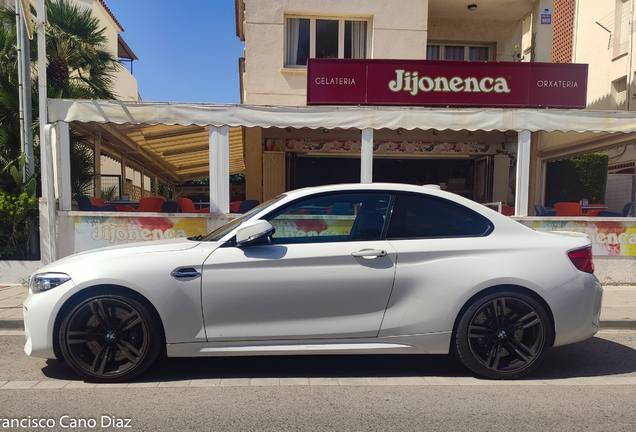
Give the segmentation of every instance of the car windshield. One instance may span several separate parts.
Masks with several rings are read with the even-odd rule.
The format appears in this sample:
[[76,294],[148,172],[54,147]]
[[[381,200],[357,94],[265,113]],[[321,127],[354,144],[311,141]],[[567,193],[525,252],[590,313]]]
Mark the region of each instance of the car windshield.
[[285,195],[280,195],[275,198],[265,202],[250,210],[241,216],[218,228],[201,239],[201,241],[218,241],[241,224],[242,222],[250,219],[257,213],[271,206],[271,205],[285,197]]

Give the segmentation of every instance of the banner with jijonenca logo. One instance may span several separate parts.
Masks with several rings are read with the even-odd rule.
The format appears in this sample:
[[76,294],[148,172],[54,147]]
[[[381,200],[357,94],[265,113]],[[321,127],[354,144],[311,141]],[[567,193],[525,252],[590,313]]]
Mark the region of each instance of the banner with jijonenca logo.
[[207,220],[203,218],[179,218],[157,217],[118,217],[84,216],[75,218],[75,252],[80,252],[102,247],[135,242],[181,238],[203,235],[207,234]]
[[586,100],[588,64],[578,64],[465,61],[339,59],[308,59],[307,105],[386,105],[516,107],[586,108]]

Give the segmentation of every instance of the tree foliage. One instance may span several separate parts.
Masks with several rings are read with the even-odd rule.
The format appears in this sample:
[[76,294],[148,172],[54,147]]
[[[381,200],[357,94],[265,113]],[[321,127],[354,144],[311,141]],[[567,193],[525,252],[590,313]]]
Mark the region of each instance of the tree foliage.
[[[87,99],[115,99],[116,95],[113,90],[115,75],[122,66],[120,61],[108,51],[105,28],[101,27],[98,19],[92,16],[89,9],[82,8],[68,0],[46,1],[48,25],[46,33],[47,77],[47,98]],[[12,188],[13,178],[7,170],[8,166],[14,164],[21,152],[20,145],[16,18],[14,10],[0,7],[0,187],[6,190]],[[31,60],[33,129],[37,145],[39,130],[37,63],[37,33],[30,44]],[[72,183],[79,185],[86,182],[87,171],[77,171],[78,168],[88,169],[88,165],[84,163],[86,152],[77,147],[84,139],[76,134],[72,136],[71,167]],[[35,150],[36,159],[40,153]],[[92,177],[92,163],[89,173]]]
[[608,164],[609,159],[607,154],[596,153],[559,161],[548,163],[546,185],[546,206],[552,206],[557,202],[578,202],[586,198],[590,203],[603,204],[605,200]]
[[[20,112],[19,99],[16,15],[12,9],[0,8],[0,259],[20,259],[31,258],[33,254],[29,249],[29,240],[38,227],[37,198],[31,197],[35,188],[31,177],[24,182],[22,172],[24,165],[21,152],[19,116]],[[99,20],[91,15],[91,11],[67,0],[46,1],[48,26],[46,30],[47,82],[47,98],[89,99],[116,99],[113,89],[115,74],[122,65],[108,50],[105,28],[101,28]],[[92,151],[82,144],[84,137],[71,133],[71,180],[73,193],[87,194],[92,186],[94,176]],[[39,166],[39,127],[37,67],[37,33],[30,43],[32,125],[35,141],[35,170],[37,175]]]
[[30,238],[36,231],[38,223],[38,202],[37,198],[28,196],[26,192],[17,195],[4,192],[0,190],[0,259],[26,259],[33,258],[33,251],[29,249]]

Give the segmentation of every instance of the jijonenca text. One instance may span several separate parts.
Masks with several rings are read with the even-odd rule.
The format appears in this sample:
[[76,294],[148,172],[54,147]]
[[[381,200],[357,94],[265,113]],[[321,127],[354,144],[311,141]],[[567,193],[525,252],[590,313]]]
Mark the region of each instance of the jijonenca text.
[[489,93],[494,91],[496,93],[509,93],[511,91],[505,78],[501,77],[495,78],[485,77],[480,80],[474,77],[463,78],[455,77],[449,79],[445,77],[440,77],[432,78],[427,76],[419,77],[419,72],[405,72],[405,70],[398,69],[396,71],[396,79],[389,82],[389,89],[394,92],[404,91],[408,92],[413,96],[417,95],[419,91],[426,92],[478,92]]
[[65,415],[56,420],[51,418],[43,419],[33,418],[29,416],[26,418],[0,419],[0,428],[22,429],[37,428],[41,429],[59,427],[64,429],[69,428],[75,429],[80,428],[88,428],[92,429],[97,428],[131,428],[131,419],[122,418],[118,418],[114,416],[101,416],[99,420],[92,418],[75,418]]
[[103,240],[107,240],[112,243],[129,240],[159,240],[177,238],[186,238],[188,234],[183,230],[176,230],[169,229],[164,231],[160,229],[151,230],[146,228],[140,230],[131,228],[127,229],[115,224],[96,224],[96,230],[91,234],[91,238],[96,241]]

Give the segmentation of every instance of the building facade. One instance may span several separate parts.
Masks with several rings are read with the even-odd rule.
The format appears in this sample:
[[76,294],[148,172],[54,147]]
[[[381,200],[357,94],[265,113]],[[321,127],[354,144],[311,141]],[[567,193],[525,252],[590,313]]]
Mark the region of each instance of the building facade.
[[[71,0],[71,2],[81,7],[90,9],[93,16],[98,19],[100,23],[105,29],[105,33],[107,40],[107,50],[113,55],[119,58],[124,62],[131,62],[138,59],[133,52],[123,39],[121,35],[125,30],[103,0]],[[116,73],[114,90],[118,100],[129,101],[135,101],[142,100],[138,92],[137,80],[127,68],[122,68]],[[0,7],[5,7],[15,9],[15,0],[0,0]],[[37,9],[37,0],[29,0],[33,7]]]
[[[467,5],[463,2],[435,0],[402,0],[389,2],[381,0],[354,0],[347,2],[327,2],[316,0],[292,0],[276,1],[236,0],[237,36],[245,42],[245,53],[240,62],[241,102],[250,105],[304,106],[307,102],[307,58],[430,60],[519,62],[551,62],[553,54],[554,1],[510,1],[503,7],[496,0]],[[513,131],[486,131],[470,132],[435,130],[392,130],[387,128],[374,131],[373,180],[417,184],[435,183],[480,202],[502,202],[513,207],[515,200],[517,134]],[[351,130],[270,129],[245,130],[246,166],[246,198],[266,200],[286,190],[328,183],[355,182],[360,180],[360,163],[355,154],[360,142],[360,132]],[[435,149],[429,153],[416,151],[421,146]],[[469,148],[475,151],[456,151]]]
[[[633,23],[635,14],[633,0],[580,0],[572,5],[574,21],[572,61],[591,64],[588,91],[588,108],[612,111],[636,111],[636,65],[634,55]],[[626,202],[636,202],[636,145],[632,142],[605,151],[609,157],[609,167],[606,197],[606,205],[614,211],[620,212]]]

